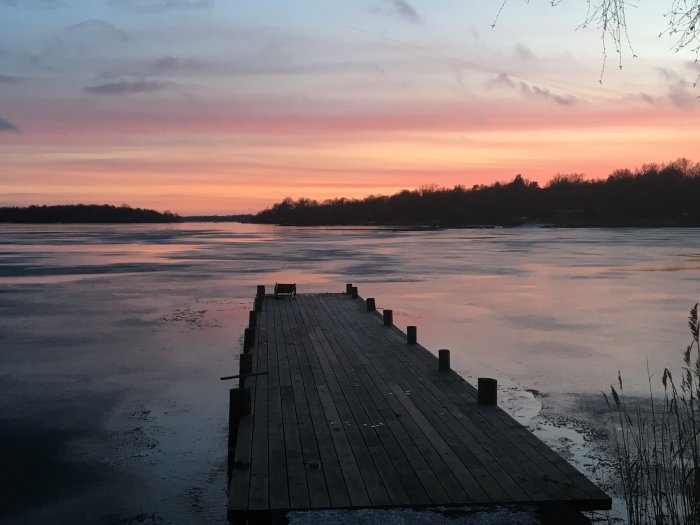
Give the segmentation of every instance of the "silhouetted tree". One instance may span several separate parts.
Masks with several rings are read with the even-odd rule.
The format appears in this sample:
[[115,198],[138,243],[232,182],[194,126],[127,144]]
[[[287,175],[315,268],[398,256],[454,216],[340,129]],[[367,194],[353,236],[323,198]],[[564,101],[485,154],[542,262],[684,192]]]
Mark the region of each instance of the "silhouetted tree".
[[182,219],[177,215],[169,211],[159,212],[153,210],[137,208],[132,208],[124,204],[118,207],[109,205],[68,205],[16,207],[8,207],[0,208],[0,222],[31,223],[157,223],[178,222]]
[[287,198],[253,217],[253,222],[303,225],[356,225],[360,224],[453,226],[516,225],[533,222],[564,226],[647,226],[700,225],[700,207],[696,203],[700,190],[700,165],[683,158],[664,165],[648,164],[637,170],[622,169],[614,171],[607,179],[588,180],[581,174],[558,174],[544,187],[519,175],[509,182],[473,186],[470,190],[460,185],[450,189],[424,185],[418,190],[405,190],[390,196],[370,196],[364,199],[334,199],[319,203],[312,200]]

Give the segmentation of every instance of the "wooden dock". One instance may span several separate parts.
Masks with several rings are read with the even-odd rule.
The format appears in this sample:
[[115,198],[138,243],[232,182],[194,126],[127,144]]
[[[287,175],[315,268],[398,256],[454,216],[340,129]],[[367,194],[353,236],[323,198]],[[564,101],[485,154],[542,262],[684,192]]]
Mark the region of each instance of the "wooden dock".
[[361,300],[354,294],[305,294],[277,299],[263,295],[255,299],[257,312],[251,314],[251,327],[246,330],[245,352],[241,359],[241,373],[248,374],[238,389],[231,390],[231,473],[228,518],[237,523],[270,521],[291,510],[456,506],[507,504],[562,504],[578,510],[610,509],[611,499],[588,479],[497,406],[477,402],[477,390],[453,371],[439,371],[438,358],[420,345],[407,342],[407,336],[373,309],[374,300]]

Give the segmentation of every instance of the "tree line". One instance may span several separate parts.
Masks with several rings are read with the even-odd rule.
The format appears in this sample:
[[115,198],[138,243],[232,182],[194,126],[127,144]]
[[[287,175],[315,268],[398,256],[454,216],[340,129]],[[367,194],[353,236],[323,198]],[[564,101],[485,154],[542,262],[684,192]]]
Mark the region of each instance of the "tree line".
[[418,225],[439,227],[500,226],[515,226],[531,223],[570,227],[623,227],[700,226],[700,165],[683,158],[666,164],[646,164],[636,170],[618,169],[604,179],[587,179],[581,174],[559,174],[542,187],[535,181],[528,180],[519,175],[509,182],[499,182],[489,185],[475,185],[470,188],[460,185],[448,188],[431,185],[413,191],[405,190],[390,196],[371,196],[361,199],[337,198],[321,202],[305,198],[296,199],[287,198],[254,216],[252,222],[297,225]]
[[126,205],[119,206],[107,205],[92,205],[78,204],[76,205],[34,205],[26,207],[0,207],[0,222],[27,223],[163,223],[180,222],[181,218],[176,214],[168,211],[160,212],[154,210],[138,208],[132,208]]

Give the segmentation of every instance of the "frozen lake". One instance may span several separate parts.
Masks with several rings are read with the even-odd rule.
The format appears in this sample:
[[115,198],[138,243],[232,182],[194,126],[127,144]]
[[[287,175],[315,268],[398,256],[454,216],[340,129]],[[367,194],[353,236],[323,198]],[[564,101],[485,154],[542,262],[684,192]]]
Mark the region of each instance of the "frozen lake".
[[601,394],[622,372],[629,395],[648,391],[646,366],[658,377],[665,365],[677,370],[688,341],[686,312],[700,297],[700,236],[693,229],[545,229],[535,228],[396,232],[376,229],[305,229],[250,225],[188,223],[173,225],[0,225],[0,452],[4,473],[1,489],[9,502],[0,509],[0,519],[13,523],[225,523],[227,388],[218,376],[238,371],[236,360],[256,285],[296,281],[300,292],[341,292],[348,281],[357,285],[363,297],[376,297],[378,307],[392,308],[397,326],[418,325],[418,338],[428,349],[451,348],[453,367],[468,379],[486,375],[499,379],[501,404],[586,472],[601,458],[594,452],[605,412]]

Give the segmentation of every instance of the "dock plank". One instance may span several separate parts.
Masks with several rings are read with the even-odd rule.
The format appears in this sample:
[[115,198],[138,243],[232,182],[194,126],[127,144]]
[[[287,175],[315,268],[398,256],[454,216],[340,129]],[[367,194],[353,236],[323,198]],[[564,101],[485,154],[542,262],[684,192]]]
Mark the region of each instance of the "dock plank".
[[303,509],[457,506],[500,504],[562,504],[585,510],[610,508],[610,497],[499,407],[478,405],[475,388],[454,372],[437,372],[437,357],[419,344],[407,344],[405,334],[395,327],[385,327],[378,312],[368,312],[363,301],[344,294],[299,294],[294,298],[265,298],[257,322],[257,335],[253,350],[253,371],[267,374],[245,379],[245,386],[251,390],[252,415],[241,418],[233,455],[229,499],[230,520]]
[[[477,422],[469,419],[459,407],[459,404],[439,403],[440,399],[425,395],[416,399],[425,400],[428,404],[418,401],[424,412],[443,433],[451,434],[452,441],[462,453],[463,458],[470,466],[471,473],[478,474],[479,483],[496,499],[504,498],[499,486],[503,486],[510,498],[520,497],[524,503],[529,500],[538,501],[551,493],[541,488],[539,484],[532,485],[526,483],[531,476],[527,467],[522,467],[518,461],[514,461],[510,453],[511,446],[493,446],[495,440],[500,440],[500,434],[486,432],[483,428],[483,421]],[[418,374],[413,366],[409,369],[399,364],[394,371],[394,376],[403,378],[409,389],[431,390],[431,384]],[[375,341],[373,345],[382,347],[384,352],[393,352],[395,363],[407,362],[403,353],[414,351],[413,345],[405,345],[405,338],[400,338],[392,348],[385,348],[380,341]],[[433,367],[423,372],[428,376],[439,374],[435,368],[434,356],[430,355]],[[466,445],[471,455],[464,456],[464,447],[459,445]],[[435,406],[441,407],[438,411],[434,410]],[[369,338],[371,334],[364,332]],[[473,407],[479,410],[483,407]]]

